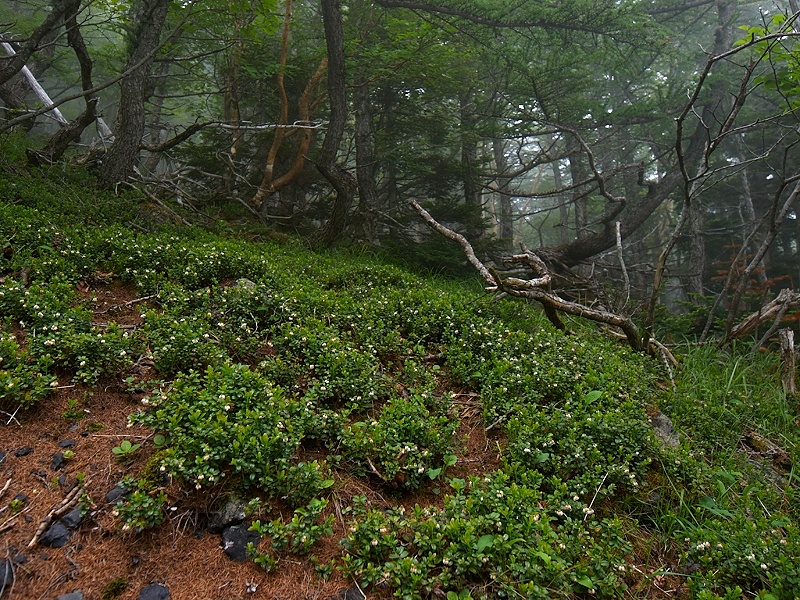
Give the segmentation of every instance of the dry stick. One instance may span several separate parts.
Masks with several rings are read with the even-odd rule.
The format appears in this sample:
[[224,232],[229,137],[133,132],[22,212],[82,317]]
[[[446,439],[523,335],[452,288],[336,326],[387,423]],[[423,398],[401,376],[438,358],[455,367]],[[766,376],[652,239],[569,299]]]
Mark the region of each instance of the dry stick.
[[159,294],[154,294],[139,298],[123,303],[111,306],[107,309],[103,311],[99,311],[94,314],[104,314],[111,311],[120,309],[138,303],[150,300],[157,297]]
[[28,544],[28,548],[34,547],[41,535],[43,534],[54,518],[59,517],[67,511],[79,498],[81,493],[84,489],[85,483],[75,487],[74,489],[70,491],[60,505],[52,509],[42,521],[36,531],[33,537]]
[[[597,496],[609,473],[607,472],[604,476],[596,490],[592,499],[588,507],[588,508],[592,508]],[[590,513],[586,513],[584,517],[584,521],[588,518],[589,514]]]
[[34,506],[34,504],[30,504],[27,508],[13,515],[4,521],[0,526],[0,533],[4,533],[6,531],[11,529],[14,525],[13,521],[31,510]]
[[191,223],[180,215],[175,211],[169,207],[162,201],[153,194],[149,192],[146,188],[142,187],[138,187],[132,184],[129,184],[131,188],[140,192],[147,196],[147,197],[172,214],[185,226],[191,226]]
[[16,415],[19,410],[21,409],[21,405],[16,408],[13,414],[4,411],[0,411],[1,412],[5,415],[9,416],[9,420],[6,422],[6,426],[10,425],[11,421],[16,421],[18,425],[22,426],[21,425],[21,423],[16,419]]
[[782,305],[769,329],[764,334],[758,342],[751,348],[749,355],[750,358],[754,357],[758,349],[766,343],[767,341],[778,329],[786,312],[791,305],[787,302]]
[[2,497],[8,489],[12,480],[13,479],[9,478],[2,489],[0,489],[0,498],[2,498]]

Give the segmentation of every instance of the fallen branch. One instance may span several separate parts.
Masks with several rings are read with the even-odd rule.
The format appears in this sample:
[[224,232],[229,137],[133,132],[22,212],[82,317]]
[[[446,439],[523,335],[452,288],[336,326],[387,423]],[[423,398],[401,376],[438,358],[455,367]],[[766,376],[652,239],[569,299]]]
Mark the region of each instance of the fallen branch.
[[52,509],[42,521],[27,546],[29,548],[33,547],[38,541],[40,537],[47,529],[55,518],[57,518],[65,514],[80,497],[80,493],[84,490],[84,483],[72,489],[67,495],[60,505]]
[[2,489],[0,489],[0,499],[2,498],[5,493],[8,489],[12,480],[10,477],[6,482]]
[[469,241],[461,235],[440,224],[415,201],[411,201],[410,205],[430,227],[445,237],[459,243],[471,265],[475,268],[489,285],[485,290],[535,300],[542,304],[546,314],[555,327],[561,329],[565,328],[559,317],[559,312],[585,318],[597,322],[617,327],[622,330],[632,348],[639,351],[651,348],[649,342],[645,347],[636,327],[629,317],[615,314],[610,312],[563,299],[550,289],[552,277],[543,260],[534,253],[523,247],[523,253],[509,257],[508,262],[526,265],[533,270],[536,277],[528,280],[512,277],[503,279],[497,272],[486,267],[477,257]]
[[788,288],[780,291],[776,298],[760,309],[747,317],[734,327],[732,328],[730,333],[724,341],[725,343],[731,339],[743,337],[756,329],[762,322],[774,320],[776,328],[784,314],[790,309],[800,306],[800,294]]
[[147,301],[152,299],[158,296],[158,294],[153,294],[143,297],[137,298],[133,300],[111,306],[105,310],[94,313],[97,315],[107,313],[111,311],[119,310],[134,304]]

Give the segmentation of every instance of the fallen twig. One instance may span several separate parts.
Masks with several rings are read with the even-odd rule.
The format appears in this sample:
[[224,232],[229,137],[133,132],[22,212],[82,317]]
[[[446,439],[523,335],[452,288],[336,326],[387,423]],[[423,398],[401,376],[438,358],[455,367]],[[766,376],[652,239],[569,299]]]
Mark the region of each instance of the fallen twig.
[[0,489],[0,498],[2,498],[2,497],[8,489],[12,480],[10,477],[6,482],[2,489]]
[[81,493],[84,489],[85,483],[77,486],[70,491],[59,506],[52,509],[41,522],[34,535],[28,544],[28,548],[33,547],[52,522],[54,518],[57,518],[66,513],[79,498]]
[[153,294],[143,297],[134,299],[130,301],[115,305],[113,305],[106,309],[106,310],[95,312],[95,314],[104,314],[115,310],[119,310],[128,306],[138,303],[150,300],[157,297],[159,294]]

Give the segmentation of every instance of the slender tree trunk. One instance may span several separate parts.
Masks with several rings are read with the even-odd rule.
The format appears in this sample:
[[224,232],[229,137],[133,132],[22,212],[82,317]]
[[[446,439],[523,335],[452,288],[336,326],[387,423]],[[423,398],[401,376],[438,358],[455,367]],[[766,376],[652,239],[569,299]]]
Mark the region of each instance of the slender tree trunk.
[[[588,216],[587,201],[583,190],[579,188],[575,188],[573,192],[573,203],[575,210],[575,227],[577,239],[582,240],[588,236]],[[582,161],[582,157],[579,147],[576,147],[569,157],[570,174],[573,186],[586,179],[586,171],[585,166]]]
[[358,214],[364,239],[373,245],[379,245],[377,234],[377,217],[376,212],[379,208],[379,200],[376,182],[377,163],[374,150],[374,138],[372,116],[372,107],[369,82],[361,76],[355,87],[354,97],[355,103],[356,174],[359,198]]
[[[570,240],[569,206],[567,200],[566,194],[560,194],[557,199],[559,203],[559,224],[560,232],[559,239],[561,244],[567,244]],[[551,163],[554,185],[554,189],[559,190],[563,188],[563,179],[561,171],[561,162],[556,160]],[[548,136],[548,145],[550,148],[554,147],[554,140]]]
[[473,94],[473,89],[467,89],[460,96],[461,160],[464,199],[470,219],[467,228],[470,239],[477,241],[484,237],[482,196],[478,180],[477,166],[478,146],[478,141],[474,131],[475,125]]
[[54,29],[58,29],[63,21],[64,16],[72,3],[71,0],[53,0],[51,11],[43,21],[22,45],[15,51],[14,55],[0,58],[0,86],[6,82],[25,67],[26,63],[39,48],[40,44],[52,33]]
[[138,27],[132,39],[132,48],[127,62],[123,70],[127,70],[143,61],[140,67],[122,80],[120,102],[114,129],[115,139],[103,161],[103,166],[99,176],[100,186],[110,187],[127,179],[131,174],[137,162],[145,128],[145,106],[147,82],[153,58],[143,60],[158,47],[167,12],[169,0],[141,0],[133,5],[131,15],[131,22]]
[[330,115],[329,124],[317,162],[317,168],[334,189],[335,193],[328,221],[310,236],[309,242],[314,246],[330,247],[342,235],[346,227],[350,208],[357,186],[355,179],[343,168],[336,164],[337,154],[344,132],[347,116],[347,106],[343,27],[339,0],[320,0],[328,57],[328,80],[327,85],[330,107]]
[[231,137],[230,141],[229,156],[223,176],[223,183],[225,191],[228,196],[235,196],[236,171],[235,164],[241,146],[242,134],[240,127],[241,121],[239,105],[239,81],[241,66],[241,57],[243,49],[243,43],[240,37],[240,25],[229,0],[229,10],[232,17],[234,29],[234,37],[230,54],[226,61],[225,89],[223,99],[223,120],[231,126],[230,133]]
[[[147,126],[149,129],[149,146],[154,147],[158,147],[164,142],[165,138],[161,123],[164,101],[165,86],[171,65],[171,61],[165,60],[158,64],[158,68],[153,79],[153,94],[152,109],[149,122]],[[152,152],[148,157],[145,163],[145,171],[151,174],[155,172],[162,158],[162,154],[157,152]]]
[[[84,96],[85,110],[76,119],[68,124],[53,136],[39,154],[43,156],[48,162],[54,162],[60,159],[71,143],[80,139],[85,128],[95,121],[98,101],[97,95],[93,93],[88,93]],[[93,89],[92,76],[93,64],[78,25],[77,16],[80,11],[81,0],[71,0],[65,15],[65,25],[67,29],[67,39],[77,58],[80,66],[82,90],[86,91]]]
[[492,141],[492,147],[496,171],[499,176],[498,193],[498,198],[500,207],[499,214],[499,238],[504,241],[507,248],[513,248],[514,242],[513,215],[513,210],[511,198],[509,194],[509,179],[505,176],[508,171],[508,165],[505,154],[505,145],[502,139],[494,138]]
[[688,274],[686,280],[686,289],[687,293],[697,296],[704,296],[703,276],[705,271],[706,260],[705,243],[705,216],[699,203],[695,203],[690,225],[690,240]]

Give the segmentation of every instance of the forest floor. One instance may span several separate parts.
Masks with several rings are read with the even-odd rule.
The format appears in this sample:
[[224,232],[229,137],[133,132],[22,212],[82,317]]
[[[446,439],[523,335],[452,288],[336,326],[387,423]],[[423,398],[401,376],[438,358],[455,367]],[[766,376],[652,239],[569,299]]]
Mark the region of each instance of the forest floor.
[[[2,503],[24,496],[19,512],[0,514],[0,557],[14,562],[14,584],[2,598],[13,600],[53,599],[79,590],[87,600],[112,598],[135,599],[147,584],[160,583],[170,590],[172,600],[259,598],[301,599],[358,598],[358,588],[335,570],[326,580],[319,576],[309,558],[293,556],[280,560],[275,571],[268,573],[252,561],[234,562],[223,551],[221,535],[207,532],[208,514],[223,501],[227,491],[192,493],[177,485],[170,486],[170,501],[182,508],[171,512],[161,526],[137,534],[121,532],[113,513],[116,503],[104,500],[124,476],[135,476],[145,467],[154,447],[145,445],[126,461],[117,460],[112,449],[125,439],[139,444],[152,438],[152,433],[128,426],[128,416],[139,409],[138,399],[129,392],[127,383],[119,379],[102,381],[96,386],[64,385],[23,415],[6,415],[0,445],[6,456],[0,463],[0,486],[5,486]],[[478,403],[467,395],[461,401],[461,438],[469,441],[458,449],[459,460],[451,475],[464,478],[492,471],[500,465],[500,437],[485,433]],[[133,285],[112,284],[78,288],[81,294],[94,300],[95,325],[112,321],[123,327],[136,328],[142,308]],[[373,505],[437,506],[442,502],[433,482],[413,494],[387,498],[386,491],[362,478],[349,477],[336,483],[338,503],[331,503],[326,514],[335,513],[337,504],[347,505],[354,495],[366,495]],[[91,509],[63,547],[46,547],[35,541],[46,527],[59,519],[51,516],[79,484],[81,502],[90,501]],[[319,564],[342,556],[338,543],[345,533],[342,519],[334,521],[334,535],[323,538],[314,549]],[[54,470],[53,457],[67,448],[75,454]],[[151,366],[138,364],[136,378],[146,379],[156,375]],[[391,593],[372,590],[367,597],[391,597]],[[72,374],[63,372],[60,382],[68,382]]]

